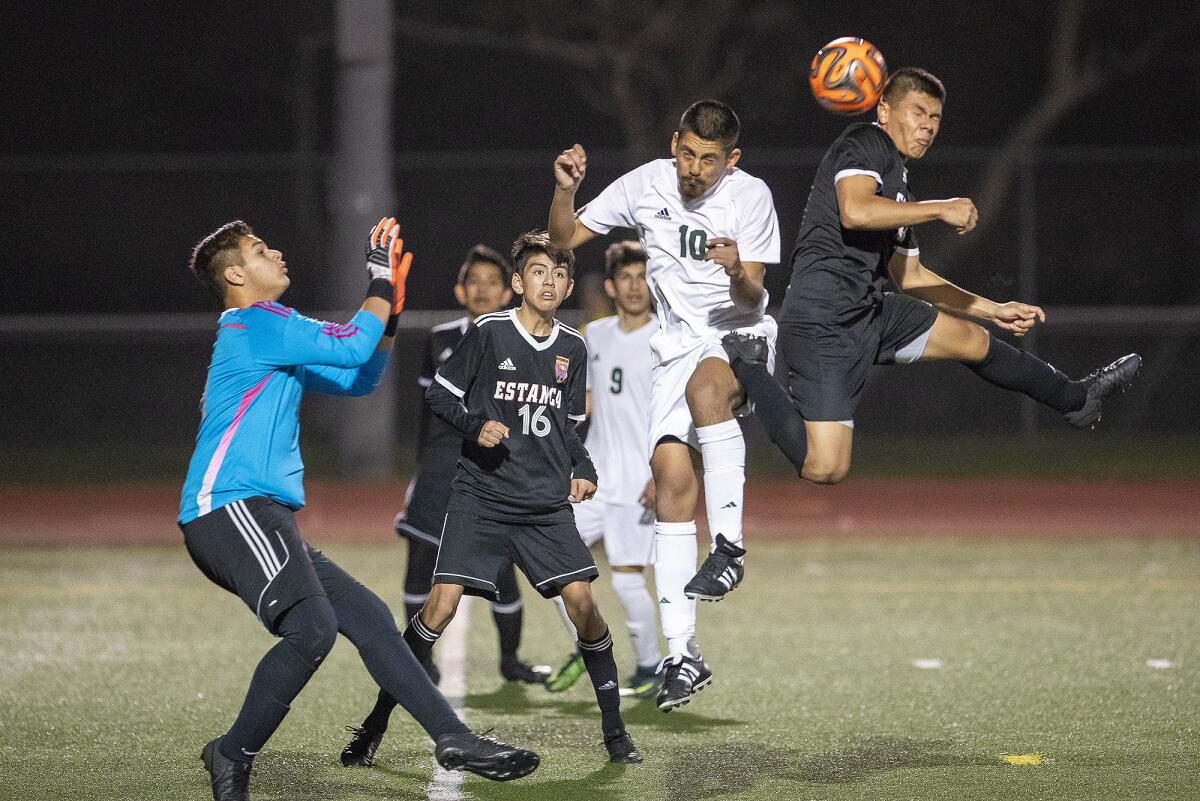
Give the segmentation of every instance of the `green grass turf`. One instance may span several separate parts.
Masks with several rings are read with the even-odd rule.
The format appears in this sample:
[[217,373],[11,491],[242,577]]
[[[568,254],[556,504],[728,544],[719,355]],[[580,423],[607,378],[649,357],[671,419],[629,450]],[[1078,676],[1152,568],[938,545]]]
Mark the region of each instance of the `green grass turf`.
[[[541,751],[543,766],[529,778],[501,786],[468,775],[461,789],[469,799],[668,799],[1195,799],[1200,756],[1200,540],[960,540],[819,540],[755,545],[745,585],[723,604],[700,606],[700,637],[717,679],[686,708],[665,716],[647,702],[626,706],[627,722],[648,761],[628,769],[606,765],[587,678],[562,696],[500,682],[495,639],[486,604],[473,604],[467,674],[467,722]],[[149,550],[9,550],[0,556],[0,799],[204,799],[210,796],[197,753],[233,719],[253,665],[272,642],[238,600],[205,581],[181,548]],[[374,770],[343,770],[335,758],[346,738],[341,726],[359,721],[375,694],[351,644],[343,640],[295,703],[292,713],[258,760],[252,790],[254,799],[424,799],[431,774],[431,749],[416,725],[397,712]],[[376,548],[337,546],[328,553],[399,608],[402,547],[386,540]],[[568,647],[553,607],[529,594],[523,655],[531,661],[558,662]],[[612,626],[623,676],[631,667],[619,607],[603,578],[597,596]],[[1040,766],[1003,765],[1004,754],[1042,754]],[[941,669],[916,669],[913,659],[941,659]],[[1147,659],[1169,659],[1174,668],[1152,669]]]

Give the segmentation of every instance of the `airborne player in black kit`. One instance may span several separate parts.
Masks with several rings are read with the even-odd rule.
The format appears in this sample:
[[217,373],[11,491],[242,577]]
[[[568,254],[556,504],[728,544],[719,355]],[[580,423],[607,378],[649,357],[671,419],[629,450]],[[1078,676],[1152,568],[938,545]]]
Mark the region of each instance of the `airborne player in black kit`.
[[[733,368],[769,434],[803,477],[817,483],[840,483],[849,472],[854,414],[870,365],[956,359],[991,384],[1023,393],[1061,413],[1070,424],[1084,429],[1099,420],[1103,399],[1133,381],[1142,360],[1132,353],[1076,382],[1051,366],[993,336],[971,318],[986,321],[1019,337],[1046,318],[1041,308],[1014,301],[1001,304],[962,289],[924,267],[913,227],[938,220],[965,234],[975,227],[978,213],[969,198],[915,201],[909,192],[907,160],[921,158],[931,146],[940,126],[946,90],[938,79],[923,69],[905,68],[892,73],[878,106],[876,124],[851,124],[830,148],[818,168],[792,258],[793,272],[780,317],[779,345],[789,366],[788,398],[766,369],[766,343],[733,333],[724,339]],[[889,278],[900,291],[887,291]]]
[[[601,711],[605,746],[612,762],[640,762],[643,758],[626,731],[620,714],[618,681],[610,632],[593,598],[589,584],[599,573],[577,530],[571,505],[592,497],[598,476],[574,426],[585,418],[587,353],[582,335],[553,318],[556,310],[572,289],[573,254],[554,248],[545,232],[527,232],[514,242],[512,287],[523,299],[518,309],[480,316],[436,375],[425,397],[432,411],[456,429],[463,438],[462,456],[452,486],[434,573],[434,585],[420,613],[414,616],[403,636],[419,660],[428,661],[435,642],[453,617],[463,592],[496,599],[500,574],[512,561],[545,598],[561,595],[579,636],[578,644],[594,686]],[[363,730],[377,730],[372,721],[385,720],[395,703],[382,692],[376,707],[364,723]]]

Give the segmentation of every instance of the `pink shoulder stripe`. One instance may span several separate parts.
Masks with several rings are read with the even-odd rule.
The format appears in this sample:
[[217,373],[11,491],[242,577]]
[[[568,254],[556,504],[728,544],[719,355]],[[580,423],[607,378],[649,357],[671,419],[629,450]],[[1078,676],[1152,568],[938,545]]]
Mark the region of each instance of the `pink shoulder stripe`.
[[269,301],[264,301],[253,304],[251,308],[257,308],[277,315],[285,318],[290,316],[292,309],[284,305]]

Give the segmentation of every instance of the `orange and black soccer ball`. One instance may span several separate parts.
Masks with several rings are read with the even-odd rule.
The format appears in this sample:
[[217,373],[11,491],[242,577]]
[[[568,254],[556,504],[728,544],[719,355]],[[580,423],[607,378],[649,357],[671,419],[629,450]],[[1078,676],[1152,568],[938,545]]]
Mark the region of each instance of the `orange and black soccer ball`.
[[876,105],[882,93],[887,76],[887,66],[882,53],[869,42],[861,38],[843,37],[829,42],[818,51],[812,62],[809,75],[810,88],[817,102],[824,108],[837,114],[851,115],[868,111]]

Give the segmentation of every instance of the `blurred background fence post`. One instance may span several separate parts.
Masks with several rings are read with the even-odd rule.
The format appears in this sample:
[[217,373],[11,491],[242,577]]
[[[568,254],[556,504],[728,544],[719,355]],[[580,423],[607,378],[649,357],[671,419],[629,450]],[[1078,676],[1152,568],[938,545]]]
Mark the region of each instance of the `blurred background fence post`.
[[[395,214],[403,221],[394,193],[392,130],[394,83],[391,0],[338,0],[336,18],[337,80],[333,208],[334,234],[333,261],[326,268],[328,302],[336,309],[355,309],[361,301],[365,279],[363,251],[367,233],[381,216]],[[392,474],[395,436],[395,383],[385,379],[377,391],[351,405],[329,408],[341,420],[337,460],[338,474],[344,478],[385,478]]]

